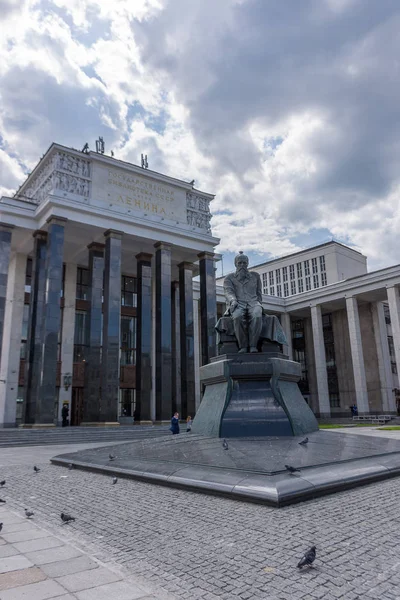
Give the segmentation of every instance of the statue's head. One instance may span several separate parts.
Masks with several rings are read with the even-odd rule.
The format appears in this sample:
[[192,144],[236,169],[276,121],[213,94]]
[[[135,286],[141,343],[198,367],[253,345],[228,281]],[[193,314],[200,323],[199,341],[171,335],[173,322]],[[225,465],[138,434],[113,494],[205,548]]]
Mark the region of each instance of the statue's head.
[[235,257],[234,262],[236,269],[239,270],[243,269],[247,270],[249,261],[248,257],[241,251],[239,251],[239,254]]

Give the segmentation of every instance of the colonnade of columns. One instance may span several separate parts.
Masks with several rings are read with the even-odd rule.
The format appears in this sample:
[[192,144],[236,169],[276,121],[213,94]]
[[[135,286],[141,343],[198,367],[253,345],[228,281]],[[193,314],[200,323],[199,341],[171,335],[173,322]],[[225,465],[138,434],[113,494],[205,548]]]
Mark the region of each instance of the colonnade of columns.
[[[137,257],[136,418],[142,422],[153,420],[168,421],[178,401],[183,414],[194,414],[196,407],[196,374],[195,329],[198,325],[193,299],[193,264],[185,262],[178,264],[179,282],[172,281],[172,247],[168,244],[159,242],[154,245],[154,254],[140,253]],[[63,373],[72,373],[73,363],[76,280],[76,265],[66,263],[64,298],[64,313],[61,352],[59,357],[61,319],[60,292],[62,288],[65,220],[52,217],[48,222],[48,231],[35,231],[28,331],[23,422],[27,424],[49,426],[54,424],[55,416],[57,365],[61,357]],[[114,229],[104,232],[105,244],[89,243],[89,289],[86,338],[89,345],[85,371],[83,424],[116,423],[120,376],[121,255],[123,233]],[[15,254],[11,257],[12,228],[2,225],[0,231],[0,425],[15,426],[26,264],[27,256]],[[200,317],[202,365],[216,354],[215,326],[216,307],[214,257],[212,253],[200,253]],[[70,398],[70,392],[63,389],[61,380],[59,403]],[[151,388],[155,378],[155,391]]]
[[[370,412],[362,341],[357,296],[346,297],[346,308],[355,390],[355,400],[359,414],[366,414]],[[379,376],[381,384],[382,410],[394,412],[396,408],[391,385],[392,377],[386,327],[382,302],[374,302],[372,313],[378,361]],[[329,418],[331,415],[322,320],[321,305],[316,304],[311,306],[311,317],[316,375],[319,410],[321,418]],[[387,287],[387,293],[396,359],[397,371],[400,375],[400,305],[399,288],[395,286]]]

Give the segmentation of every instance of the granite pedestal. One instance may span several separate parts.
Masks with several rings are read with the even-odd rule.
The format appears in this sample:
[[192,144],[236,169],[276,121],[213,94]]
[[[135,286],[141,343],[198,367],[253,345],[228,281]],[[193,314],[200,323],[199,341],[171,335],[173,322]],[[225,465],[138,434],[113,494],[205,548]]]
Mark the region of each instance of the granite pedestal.
[[200,369],[200,377],[204,390],[203,398],[193,423],[193,433],[214,437],[228,438],[303,435],[318,430],[317,420],[302,396],[297,384],[301,375],[301,368],[299,363],[287,360],[280,351],[263,353],[228,354],[216,357]]

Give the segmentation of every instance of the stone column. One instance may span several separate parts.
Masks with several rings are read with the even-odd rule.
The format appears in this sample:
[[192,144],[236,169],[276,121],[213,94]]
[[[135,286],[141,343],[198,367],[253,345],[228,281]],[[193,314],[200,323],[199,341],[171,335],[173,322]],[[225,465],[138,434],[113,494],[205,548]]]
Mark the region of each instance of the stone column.
[[173,281],[171,287],[172,300],[171,309],[172,337],[172,413],[177,411],[180,415],[182,414],[181,401],[181,365],[180,314],[180,304],[179,281]]
[[215,276],[214,253],[204,252],[198,255],[199,259],[200,275],[200,302],[201,324],[202,365],[208,364],[211,358],[216,355],[216,332],[215,327],[217,320],[216,285]]
[[121,262],[122,232],[110,229],[104,233],[106,239],[105,248],[104,293],[103,314],[102,362],[101,377],[100,422],[110,424],[118,424],[117,419],[120,375],[119,361],[120,353],[120,324],[121,302]]
[[387,295],[389,304],[389,308],[392,331],[396,362],[398,376],[400,381],[400,309],[399,288],[396,286],[392,286],[387,288]]
[[19,371],[22,328],[24,309],[25,285],[25,279],[27,255],[14,253],[11,257],[9,268],[4,318],[4,324],[1,354],[2,358],[0,372],[0,427],[16,427],[16,401],[18,394]]
[[5,313],[7,290],[7,286],[9,266],[11,250],[11,242],[13,225],[0,224],[0,365],[1,367],[2,353],[2,343],[5,320]]
[[136,255],[137,263],[137,329],[136,352],[136,408],[135,421],[146,422],[151,422],[151,402],[152,380],[152,362],[151,358],[152,344],[152,271],[151,264],[152,254],[141,253]]
[[102,304],[104,273],[104,244],[92,243],[88,245],[89,255],[89,293],[88,297],[89,305],[89,309],[86,316],[86,342],[88,345],[85,369],[85,380],[83,400],[83,425],[100,422],[101,358],[102,330]]
[[46,274],[45,270],[47,249],[47,232],[39,230],[33,233],[34,240],[34,244],[32,268],[32,278],[29,311],[26,366],[25,373],[24,398],[24,423],[28,425],[38,422],[36,418],[41,371],[43,346],[42,342],[43,336],[43,317],[45,305],[46,279]]
[[359,414],[369,414],[369,406],[364,362],[358,308],[357,299],[354,297],[348,297],[346,300],[346,305],[349,331],[350,343],[354,377],[356,398],[356,402]]
[[392,391],[393,387],[393,381],[387,335],[387,329],[384,312],[384,307],[382,302],[376,302],[372,304],[372,313],[375,339],[377,350],[379,374],[381,386],[382,406],[383,412],[396,412],[396,405],[394,395]]
[[152,282],[151,296],[152,298],[152,317],[151,340],[151,403],[150,407],[151,421],[154,422],[156,421],[156,329],[157,325],[156,304],[156,284],[155,277],[153,277]]
[[61,377],[59,394],[58,421],[60,424],[62,420],[61,414],[63,403],[67,402],[70,410],[69,419],[71,419],[71,411],[72,383],[66,391],[64,384],[64,376],[68,375],[73,376],[73,362],[74,346],[75,324],[76,289],[77,271],[77,264],[67,263],[65,267],[64,296],[64,300],[61,347]]
[[194,334],[194,361],[195,383],[195,410],[197,411],[201,401],[200,376],[200,345],[201,347],[200,338],[199,315],[199,302],[196,298],[193,302],[193,312]]
[[180,317],[181,347],[181,393],[182,417],[185,418],[189,415],[193,418],[196,410],[195,402],[194,349],[193,283],[193,271],[194,265],[190,263],[185,262],[178,264],[179,272]]
[[36,407],[35,423],[48,426],[54,425],[55,417],[55,406],[57,399],[56,381],[58,357],[58,343],[61,324],[60,292],[62,287],[64,239],[64,230],[66,219],[51,217],[48,221],[48,227],[47,246],[45,266],[45,303],[43,317],[42,340],[43,350],[41,358],[40,384]]
[[155,244],[156,252],[156,361],[156,421],[169,421],[171,417],[172,405],[172,346],[171,323],[171,245],[160,242]]
[[321,308],[319,304],[311,307],[311,314],[313,337],[313,339],[317,384],[320,418],[330,418],[331,414],[330,408],[328,384],[326,364],[326,359],[323,332]]
[[282,313],[281,318],[281,322],[289,345],[285,345],[283,349],[285,354],[288,354],[289,360],[293,360],[292,335],[290,313]]

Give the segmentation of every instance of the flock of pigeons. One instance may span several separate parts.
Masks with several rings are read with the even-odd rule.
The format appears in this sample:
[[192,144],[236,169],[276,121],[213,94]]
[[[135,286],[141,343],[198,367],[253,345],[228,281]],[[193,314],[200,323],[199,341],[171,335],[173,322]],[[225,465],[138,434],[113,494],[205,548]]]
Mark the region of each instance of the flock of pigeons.
[[[316,546],[312,546],[309,550],[307,550],[297,565],[299,569],[306,567],[311,567],[316,558]],[[76,520],[75,517],[63,512],[62,511],[60,516],[63,524],[67,524]],[[301,471],[289,465],[285,465],[286,469],[292,474]],[[25,509],[25,514],[28,519],[34,516],[34,512],[26,508]],[[222,445],[225,451],[229,449],[228,442],[224,438]],[[110,452],[109,459],[111,461],[115,460],[116,456]],[[300,445],[304,445],[308,443],[308,438],[306,438],[301,442],[299,442]],[[2,488],[6,485],[6,480],[2,480],[0,483],[0,487]],[[35,473],[39,473],[40,469],[35,465],[33,469]],[[117,484],[118,479],[114,476],[112,480],[113,485]],[[0,521],[0,533],[2,530],[4,524]],[[73,464],[69,462],[68,468],[73,469]],[[6,503],[6,501],[0,498],[0,503]]]
[[[310,567],[315,560],[316,556],[316,546],[312,546],[303,556],[299,562],[297,566],[300,569],[306,566]],[[291,474],[293,474],[296,472],[300,472],[300,469],[294,467],[290,465],[285,465],[286,470]],[[229,445],[225,438],[222,443],[223,450],[229,450]],[[299,445],[304,446],[310,441],[307,437],[300,442],[299,441]]]
[[[296,472],[300,472],[300,469],[294,467],[286,464],[285,467],[287,471],[291,474],[293,474]],[[300,442],[299,441],[299,445],[303,446],[307,445],[309,441],[309,437],[307,437]],[[226,439],[224,439],[222,445],[222,446],[224,450],[228,450],[230,448]]]
[[[74,517],[66,513],[62,512],[60,516],[63,524],[67,524],[71,522],[76,520]],[[34,516],[34,512],[25,507],[25,516],[29,519]],[[35,465],[33,468],[33,470],[36,474],[40,472],[40,468]],[[0,483],[0,487],[2,488],[6,485],[6,480],[2,480]],[[111,461],[115,459],[115,455],[110,453],[109,460]],[[115,476],[112,479],[112,484],[115,485],[118,480]],[[73,465],[71,462],[68,466],[69,470],[73,468]],[[0,503],[7,503],[4,499],[0,498]],[[3,527],[3,524],[1,521],[0,526],[0,533]]]

